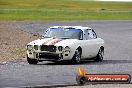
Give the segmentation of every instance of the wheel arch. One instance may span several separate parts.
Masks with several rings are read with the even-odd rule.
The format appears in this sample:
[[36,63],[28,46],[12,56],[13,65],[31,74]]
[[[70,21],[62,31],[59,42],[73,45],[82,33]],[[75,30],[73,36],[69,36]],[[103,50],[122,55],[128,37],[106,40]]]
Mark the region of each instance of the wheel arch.
[[103,52],[103,56],[104,54],[104,46],[102,46],[100,48]]
[[104,46],[101,46],[100,49],[102,49],[104,52]]
[[80,45],[76,50],[79,50],[81,53],[82,55],[82,49]]

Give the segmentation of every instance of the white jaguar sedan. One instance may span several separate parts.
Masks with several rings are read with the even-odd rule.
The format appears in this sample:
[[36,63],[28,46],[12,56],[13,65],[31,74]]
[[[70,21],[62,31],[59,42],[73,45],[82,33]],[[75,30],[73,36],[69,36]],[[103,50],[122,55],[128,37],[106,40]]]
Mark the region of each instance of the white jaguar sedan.
[[75,63],[77,64],[80,63],[81,60],[86,59],[92,59],[96,61],[101,61],[103,60],[104,50],[104,40],[100,38],[99,39],[93,29],[89,28],[90,27],[76,26],[54,26],[49,28],[48,28],[45,33],[42,37],[41,39],[35,40],[27,44],[27,60],[29,64],[37,64],[38,62],[45,61],[53,61],[70,60]]

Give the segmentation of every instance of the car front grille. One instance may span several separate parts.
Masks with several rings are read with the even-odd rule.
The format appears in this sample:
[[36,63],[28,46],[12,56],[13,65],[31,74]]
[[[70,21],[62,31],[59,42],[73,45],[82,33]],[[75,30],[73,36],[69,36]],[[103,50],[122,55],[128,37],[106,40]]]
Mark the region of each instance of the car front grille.
[[42,45],[40,49],[42,50],[40,51],[45,51],[52,52],[56,52],[56,46],[52,45],[50,45],[52,46]]

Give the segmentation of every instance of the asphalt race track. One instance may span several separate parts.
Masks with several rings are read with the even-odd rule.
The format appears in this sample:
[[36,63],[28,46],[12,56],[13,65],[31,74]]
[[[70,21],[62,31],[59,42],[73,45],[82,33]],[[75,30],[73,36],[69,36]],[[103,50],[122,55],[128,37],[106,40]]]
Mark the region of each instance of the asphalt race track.
[[41,21],[37,22],[18,22],[16,26],[26,31],[34,33],[38,33],[43,34],[43,31],[47,28],[51,26],[60,25],[77,25],[88,26],[96,30],[97,35],[105,40],[105,52],[104,61],[102,62],[84,61],[83,60],[81,64],[77,65],[73,65],[69,62],[51,63],[53,62],[42,62],[37,65],[30,65],[25,61],[16,61],[8,62],[4,64],[0,64],[0,88],[5,87],[17,87],[30,86],[45,85],[43,86],[50,85],[60,85],[66,84],[64,85],[76,84],[76,79],[75,81],[77,69],[80,65],[81,66],[85,69],[88,74],[92,74],[92,73],[96,74],[100,73],[107,74],[117,74],[119,73],[128,74],[132,75],[132,21],[65,21],[50,21],[42,22],[44,21]]

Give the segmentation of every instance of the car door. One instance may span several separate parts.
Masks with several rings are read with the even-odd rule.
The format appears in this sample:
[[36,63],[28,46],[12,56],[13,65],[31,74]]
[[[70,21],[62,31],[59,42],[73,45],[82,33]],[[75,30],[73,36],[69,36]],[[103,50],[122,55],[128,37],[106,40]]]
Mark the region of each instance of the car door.
[[[84,29],[82,44],[81,42],[82,46],[81,44],[82,50],[82,59],[83,59],[87,58],[91,56],[91,51],[89,51],[92,44],[91,43],[89,39],[88,30],[87,28],[85,31]],[[89,42],[89,43],[88,44],[88,42]]]
[[84,43],[83,47],[84,45],[82,52],[83,50],[82,56],[85,58],[91,58],[96,56],[98,51],[98,46],[99,48],[98,44],[98,40],[99,40],[97,37],[96,32],[95,34],[94,30],[90,29],[88,29],[84,31],[84,38],[83,45]]

